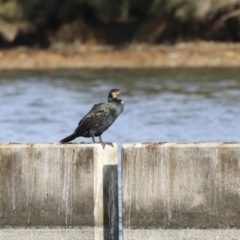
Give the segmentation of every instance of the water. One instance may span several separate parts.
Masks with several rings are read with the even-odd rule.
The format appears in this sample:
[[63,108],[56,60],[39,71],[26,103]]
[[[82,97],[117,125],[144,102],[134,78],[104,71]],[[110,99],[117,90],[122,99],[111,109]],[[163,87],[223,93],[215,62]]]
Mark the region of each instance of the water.
[[[125,89],[125,94],[121,96],[126,105],[124,111],[112,126],[103,135],[103,140],[110,142],[115,142],[120,146],[124,143],[139,142],[240,142],[239,126],[240,112],[240,70],[234,69],[184,70],[180,70],[119,71],[110,71],[34,72],[5,72],[0,74],[0,94],[1,98],[0,111],[0,143],[16,142],[25,143],[55,143],[73,132],[79,121],[91,108],[93,104],[106,101],[109,90],[113,88]],[[75,141],[91,142],[91,139],[79,138]],[[119,193],[121,198],[121,188]]]
[[[136,142],[166,142],[179,142],[240,141],[240,136],[237,132],[239,123],[240,113],[240,70],[226,69],[213,69],[209,70],[186,70],[124,71],[94,71],[58,72],[5,72],[0,74],[0,94],[1,98],[0,111],[1,115],[0,120],[1,131],[0,138],[0,143],[17,142],[26,143],[55,143],[73,132],[79,121],[89,110],[93,104],[106,101],[107,95],[111,88],[119,88],[125,90],[125,94],[121,96],[125,103],[124,111],[110,129],[103,134],[103,140],[109,142],[116,142],[119,146],[123,143]],[[92,142],[87,138],[80,138],[75,141]]]

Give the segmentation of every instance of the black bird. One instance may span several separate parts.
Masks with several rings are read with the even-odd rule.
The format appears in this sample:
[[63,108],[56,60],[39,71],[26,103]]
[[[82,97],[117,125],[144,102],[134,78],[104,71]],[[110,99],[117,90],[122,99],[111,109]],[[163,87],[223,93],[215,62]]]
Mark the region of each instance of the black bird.
[[118,99],[118,96],[124,91],[122,91],[118,89],[113,89],[109,92],[108,99],[108,103],[102,103],[94,105],[90,111],[82,118],[73,134],[61,140],[60,143],[65,143],[71,141],[80,136],[88,138],[88,137],[92,137],[93,142],[95,143],[95,138],[93,137],[99,137],[100,142],[102,143],[103,142],[101,137],[102,133],[108,129],[113,123],[121,113],[123,111],[124,107],[123,101],[120,99]]

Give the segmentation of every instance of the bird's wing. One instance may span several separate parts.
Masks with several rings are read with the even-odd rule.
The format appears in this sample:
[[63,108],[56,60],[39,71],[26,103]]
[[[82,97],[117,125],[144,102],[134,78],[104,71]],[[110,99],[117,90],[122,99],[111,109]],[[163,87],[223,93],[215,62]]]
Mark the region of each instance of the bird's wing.
[[87,131],[91,128],[93,127],[97,127],[103,118],[108,115],[110,107],[108,104],[105,104],[101,103],[93,106],[91,110],[87,113],[79,123],[78,125],[79,125],[77,129],[78,134],[83,133]]

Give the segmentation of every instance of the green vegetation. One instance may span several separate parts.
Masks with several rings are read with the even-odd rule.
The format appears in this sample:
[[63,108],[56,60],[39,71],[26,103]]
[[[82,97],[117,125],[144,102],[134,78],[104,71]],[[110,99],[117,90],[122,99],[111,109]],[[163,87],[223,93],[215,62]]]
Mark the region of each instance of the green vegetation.
[[240,37],[239,33],[240,27],[240,5],[239,0],[203,0],[199,1],[193,0],[30,0],[0,0],[0,46],[24,45],[41,46],[46,47],[55,42],[93,42],[113,44],[120,44],[134,42],[146,42],[151,43],[172,42],[184,40],[207,39],[227,41],[239,41]]

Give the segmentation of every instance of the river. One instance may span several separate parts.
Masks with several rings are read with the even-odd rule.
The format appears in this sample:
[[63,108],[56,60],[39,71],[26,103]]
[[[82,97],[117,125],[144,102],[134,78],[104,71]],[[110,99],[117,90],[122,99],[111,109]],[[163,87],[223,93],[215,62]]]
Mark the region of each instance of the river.
[[[115,88],[123,89],[125,92],[121,97],[125,104],[125,108],[123,112],[113,125],[103,135],[103,140],[107,142],[116,142],[120,147],[122,143],[139,142],[228,142],[240,141],[240,136],[237,131],[240,117],[240,70],[234,69],[209,69],[205,70],[189,69],[168,70],[116,70],[82,71],[30,72],[1,72],[0,77],[0,94],[1,98],[0,111],[1,115],[0,120],[1,125],[0,143],[16,142],[25,143],[55,143],[73,132],[79,121],[91,108],[93,104],[107,101],[107,96],[110,89]],[[87,138],[77,138],[76,142],[92,142]]]

